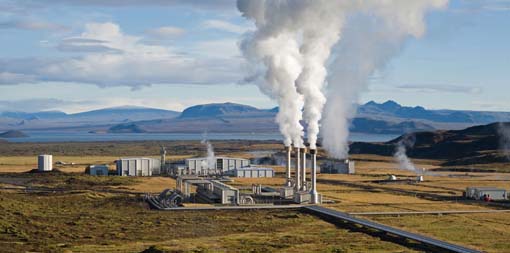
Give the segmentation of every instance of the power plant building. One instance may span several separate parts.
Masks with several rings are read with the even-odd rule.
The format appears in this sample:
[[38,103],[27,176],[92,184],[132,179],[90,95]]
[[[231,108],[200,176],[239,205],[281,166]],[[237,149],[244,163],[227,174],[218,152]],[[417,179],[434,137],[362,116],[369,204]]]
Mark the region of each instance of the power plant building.
[[493,200],[506,200],[508,196],[506,191],[507,190],[498,188],[492,187],[467,187],[466,190],[465,194],[467,198],[478,200],[484,200],[484,197],[487,197]]
[[89,175],[102,176],[107,176],[109,173],[109,167],[106,165],[91,165],[88,167],[88,171]]
[[185,160],[185,166],[188,170],[187,174],[199,175],[222,174],[230,172],[236,169],[246,167],[250,165],[250,160],[241,158],[217,157],[212,158],[204,157],[198,158],[190,158]]
[[329,174],[355,174],[355,165],[354,161],[351,161],[347,159],[346,160],[336,161],[324,161],[320,167],[320,173]]
[[52,155],[49,155],[45,154],[43,155],[39,155],[38,158],[38,170],[39,172],[43,172],[52,171],[53,167],[52,166],[53,164],[52,159]]
[[272,168],[254,167],[253,167],[249,166],[251,167],[246,167],[234,169],[233,172],[233,177],[250,178],[270,178],[274,177],[274,171]]
[[161,162],[159,159],[139,157],[140,158],[122,158],[116,161],[116,166],[118,176],[146,176],[159,175],[161,170]]

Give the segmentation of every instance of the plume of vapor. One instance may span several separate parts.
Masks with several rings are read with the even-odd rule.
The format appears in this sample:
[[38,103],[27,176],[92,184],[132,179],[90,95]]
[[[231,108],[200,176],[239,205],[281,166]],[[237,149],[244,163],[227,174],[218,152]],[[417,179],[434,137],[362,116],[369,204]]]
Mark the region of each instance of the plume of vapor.
[[308,123],[307,134],[310,145],[314,149],[321,123],[324,148],[335,158],[345,158],[348,151],[347,143],[349,122],[355,112],[354,104],[358,102],[359,93],[365,89],[369,77],[376,71],[384,67],[391,57],[398,53],[403,43],[409,37],[419,37],[425,32],[424,16],[427,10],[440,8],[446,6],[448,0],[389,0],[385,1],[327,0],[237,0],[238,8],[245,17],[254,21],[257,30],[245,37],[241,44],[242,53],[252,64],[263,63],[264,67],[259,73],[264,73],[264,79],[259,84],[260,89],[278,101],[280,108],[277,120],[287,145],[292,142],[296,145],[302,144],[303,129],[299,122],[302,118]]
[[205,134],[204,134],[203,138],[201,142],[201,143],[205,145],[207,150],[207,167],[209,170],[213,170],[216,169],[215,166],[215,155],[213,146],[210,141],[208,141]]
[[507,158],[509,161],[510,159],[510,124],[508,123],[501,123],[501,121],[498,125],[499,143],[500,149],[504,154]]
[[417,174],[423,174],[424,172],[423,170],[416,168],[412,161],[409,158],[406,153],[408,148],[410,148],[414,146],[415,142],[415,137],[413,134],[409,134],[404,136],[397,142],[395,149],[394,158],[398,163],[400,169],[405,170],[411,171]]

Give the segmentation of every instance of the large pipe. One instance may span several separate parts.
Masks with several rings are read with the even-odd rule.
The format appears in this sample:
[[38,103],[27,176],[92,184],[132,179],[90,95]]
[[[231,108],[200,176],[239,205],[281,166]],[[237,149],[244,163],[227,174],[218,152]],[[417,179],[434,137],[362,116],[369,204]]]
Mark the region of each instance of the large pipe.
[[296,167],[295,176],[295,190],[296,192],[300,190],[301,188],[301,181],[300,177],[301,172],[300,167],[300,148],[298,147],[295,148],[296,152],[296,158],[295,169]]
[[302,178],[301,190],[305,191],[307,190],[306,181],[306,148],[301,148],[302,156],[302,160],[301,173],[302,171],[301,180]]
[[287,146],[286,148],[287,154],[286,173],[286,177],[287,181],[286,182],[286,186],[292,186],[291,169],[291,153],[292,149],[291,146]]
[[311,192],[310,190],[311,196],[312,204],[320,204],[319,201],[319,199],[316,187],[317,168],[316,157],[317,150],[315,149],[310,149],[310,153],[312,157],[311,162],[312,162],[311,181]]

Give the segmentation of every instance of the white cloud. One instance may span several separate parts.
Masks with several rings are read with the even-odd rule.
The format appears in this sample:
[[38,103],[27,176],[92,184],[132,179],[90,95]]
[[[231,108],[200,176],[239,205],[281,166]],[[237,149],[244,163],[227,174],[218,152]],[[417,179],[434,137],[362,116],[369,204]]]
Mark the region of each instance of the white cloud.
[[396,87],[405,91],[426,92],[442,92],[461,93],[474,94],[478,94],[482,92],[482,89],[478,87],[466,86],[455,85],[445,84],[408,84],[404,85],[401,85]]
[[63,25],[58,24],[40,20],[34,21],[36,20],[13,20],[15,21],[11,21],[0,23],[0,29],[16,29],[29,30],[36,31],[40,30],[55,31],[65,31],[69,30],[69,28]]
[[26,83],[30,83],[34,81],[34,77],[29,75],[21,74],[17,73],[5,72],[0,72],[0,84],[11,84]]
[[147,34],[158,39],[170,39],[183,35],[185,32],[185,30],[177,27],[169,26],[165,26],[163,27],[156,28],[154,29],[150,29],[146,31]]
[[207,20],[203,22],[203,27],[209,29],[215,29],[228,32],[237,34],[241,34],[247,31],[249,29],[248,28],[238,25],[221,20],[211,19],[213,20]]
[[196,84],[233,83],[240,79],[239,73],[240,59],[233,59],[228,56],[215,55],[206,53],[199,55],[186,54],[178,53],[177,49],[169,46],[151,45],[144,43],[142,37],[130,35],[123,33],[118,25],[113,23],[90,23],[85,25],[85,30],[80,35],[65,39],[60,44],[58,48],[65,51],[82,52],[82,56],[74,56],[67,58],[19,59],[0,59],[0,73],[9,73],[15,75],[22,75],[33,76],[35,81],[48,81],[86,83],[95,84],[101,86],[124,86],[139,87],[154,84]]

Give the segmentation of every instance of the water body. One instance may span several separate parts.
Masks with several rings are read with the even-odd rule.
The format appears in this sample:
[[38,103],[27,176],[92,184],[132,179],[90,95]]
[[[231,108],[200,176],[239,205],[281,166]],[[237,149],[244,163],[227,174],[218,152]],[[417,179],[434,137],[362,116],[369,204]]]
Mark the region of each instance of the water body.
[[[70,132],[36,131],[24,131],[30,137],[6,139],[7,141],[21,143],[25,142],[29,143],[48,142],[87,142],[110,141],[151,141],[190,140],[201,140],[204,138],[202,133],[131,133],[115,134],[111,133],[101,134],[97,134],[85,132]],[[207,133],[207,139],[212,140],[282,140],[280,133]],[[384,142],[398,137],[398,135],[382,134],[351,133],[349,140],[351,141],[374,142]]]

